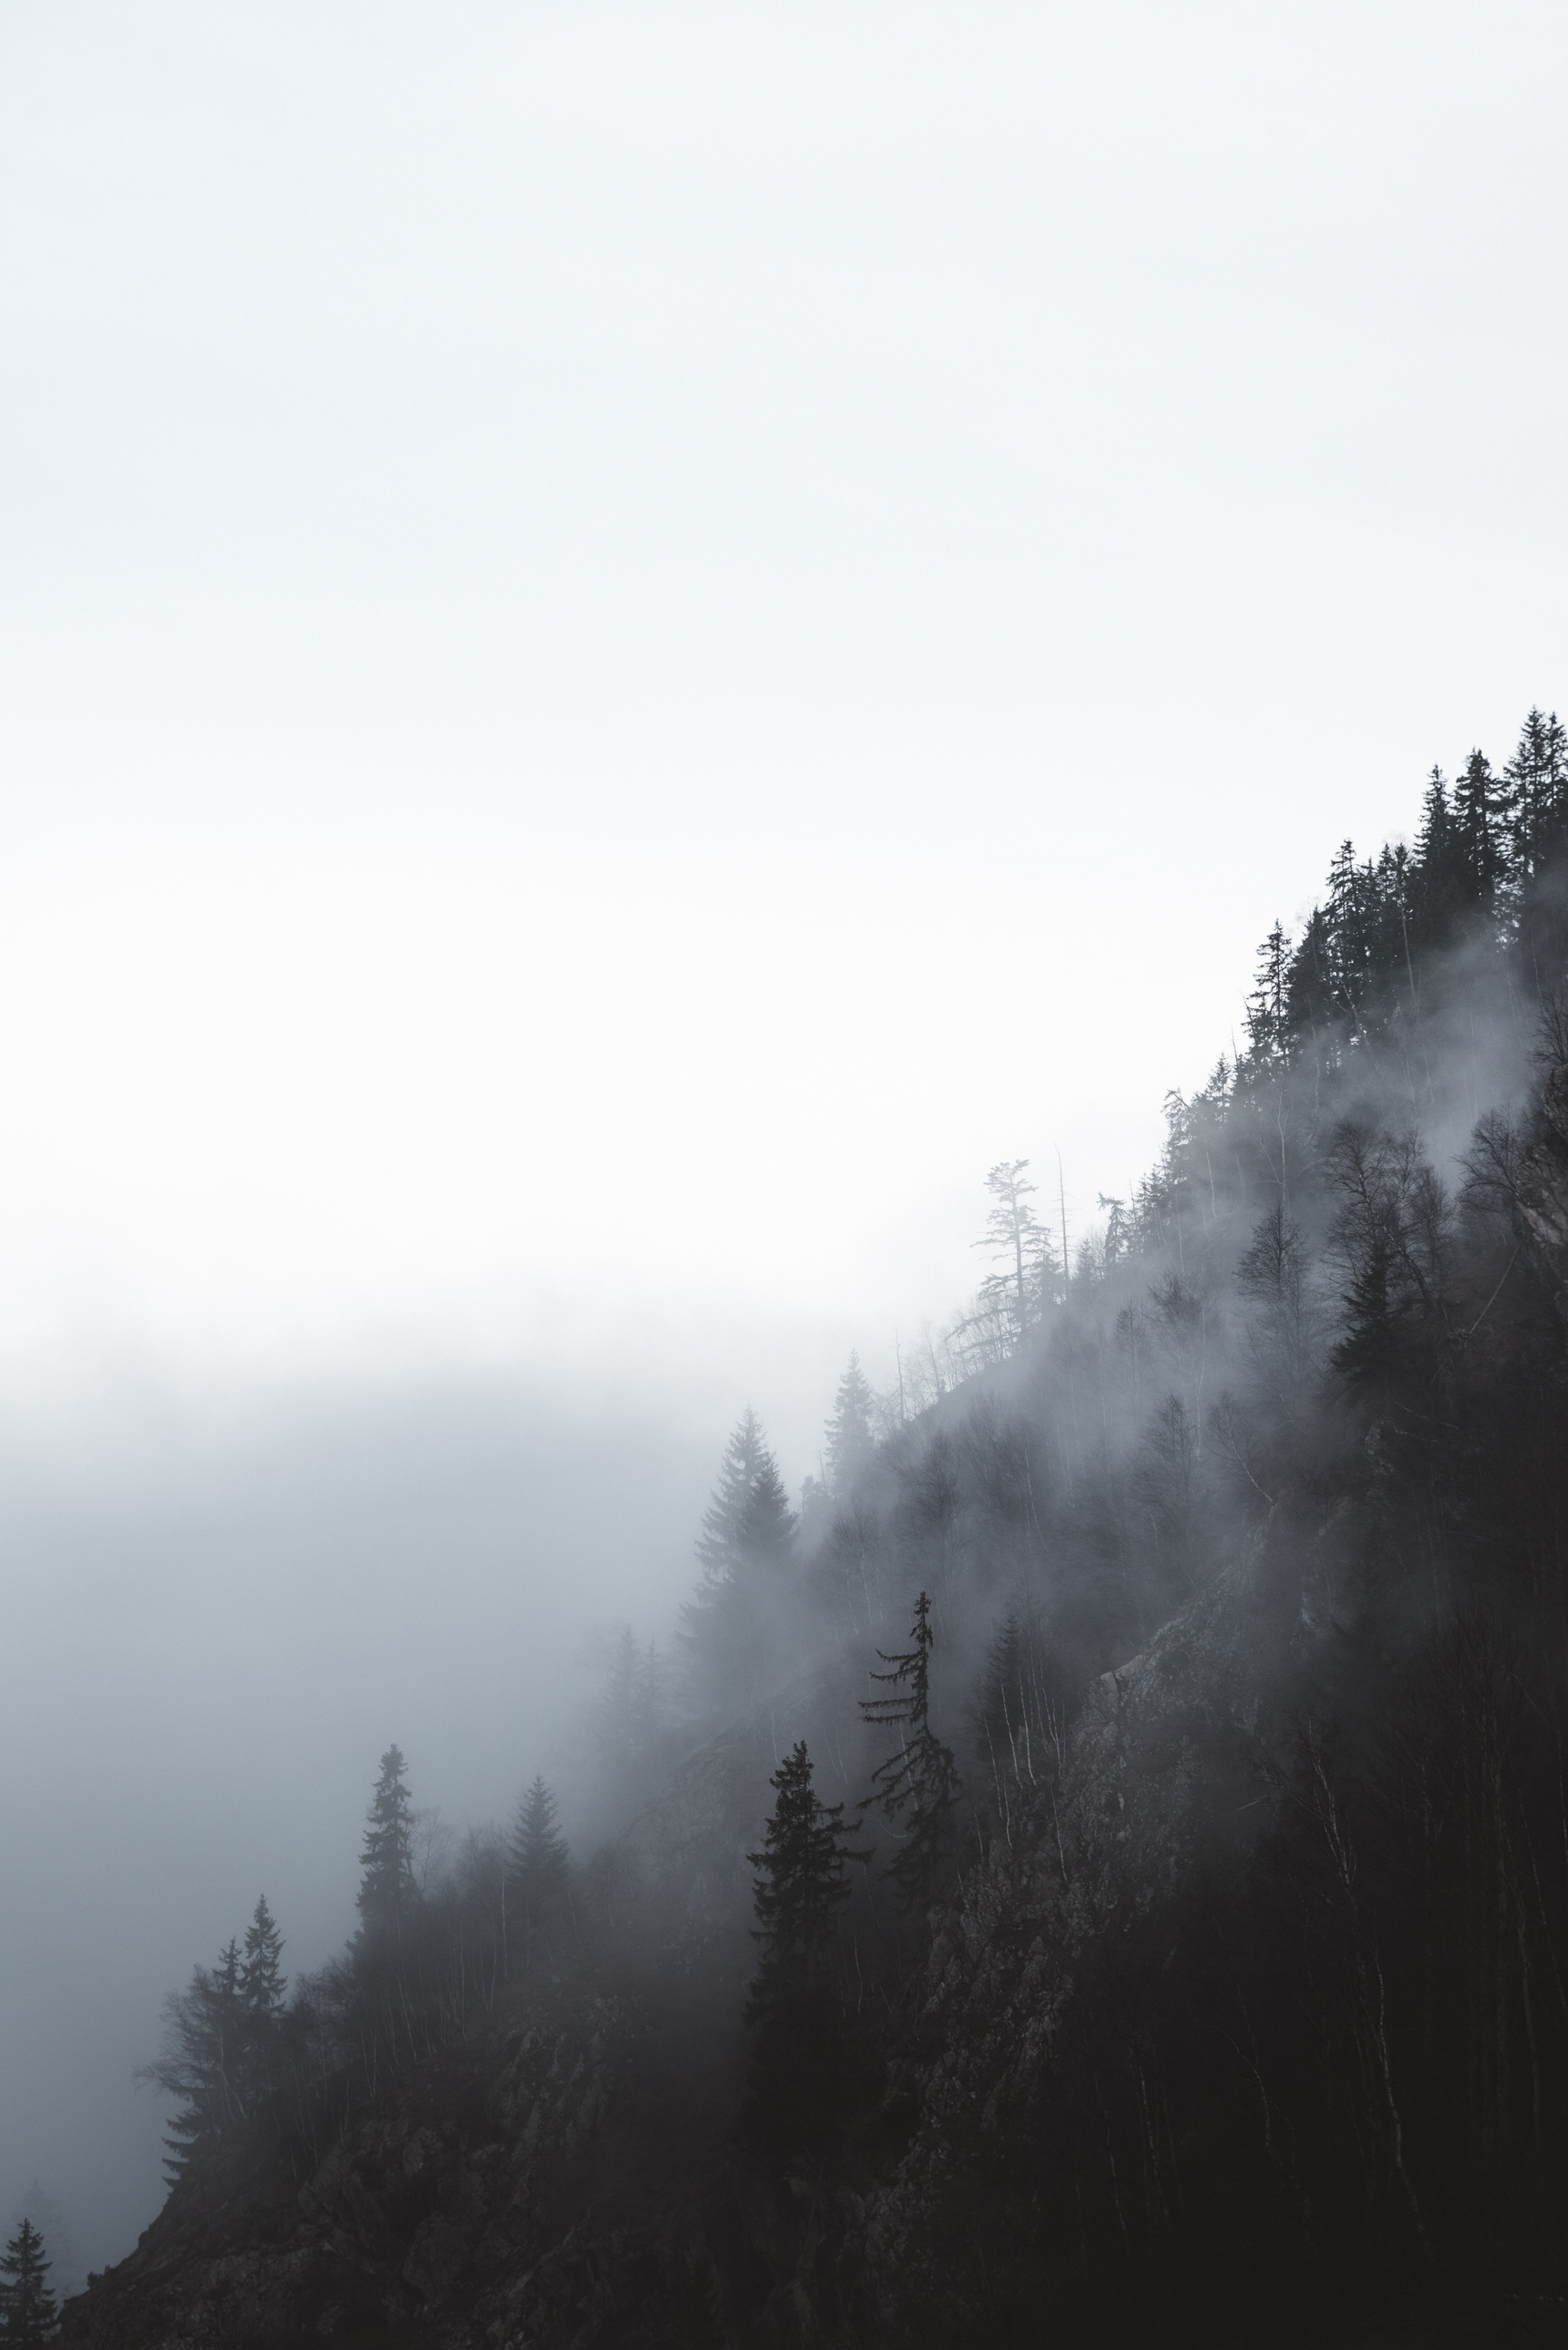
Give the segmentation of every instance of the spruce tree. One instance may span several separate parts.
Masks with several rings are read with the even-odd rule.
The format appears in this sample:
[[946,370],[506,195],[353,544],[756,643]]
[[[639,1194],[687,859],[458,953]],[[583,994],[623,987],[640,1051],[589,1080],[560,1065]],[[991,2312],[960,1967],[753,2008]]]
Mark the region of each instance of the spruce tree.
[[527,1949],[559,1912],[566,1898],[570,1871],[569,1850],[557,1826],[556,1799],[541,1775],[537,1775],[516,1806],[507,1852],[508,1909],[520,1920]]
[[886,1874],[898,1885],[904,1907],[910,1907],[928,1892],[951,1845],[960,1780],[953,1753],[933,1732],[929,1722],[930,1652],[934,1645],[929,1596],[922,1589],[917,1600],[909,1651],[891,1655],[877,1651],[889,1670],[870,1677],[895,1690],[888,1698],[860,1700],[861,1716],[870,1724],[898,1729],[899,1743],[872,1773],[874,1793],[861,1803],[862,1811],[877,1806],[890,1823],[901,1823],[899,1849]]
[[379,1773],[372,1797],[361,1854],[362,1879],[357,1900],[367,1936],[398,1938],[409,1918],[415,1896],[412,1848],[412,1799],[404,1776],[407,1763],[395,1742],[380,1757]]
[[1315,905],[1291,957],[1287,973],[1285,1015],[1289,1035],[1298,1044],[1310,1037],[1315,1054],[1322,1032],[1333,1027],[1341,1015],[1330,919],[1322,908]]
[[839,1904],[849,1896],[848,1857],[845,1844],[851,1832],[843,1823],[843,1804],[824,1805],[815,1794],[807,1746],[799,1741],[769,1781],[777,1799],[765,1831],[763,1849],[745,1856],[754,1870],[755,1939],[762,1945],[762,1956],[745,2012],[752,2022],[784,1992],[815,1986],[820,1956]]
[[1399,1355],[1399,1320],[1390,1298],[1390,1247],[1386,1234],[1376,1231],[1343,1298],[1346,1309],[1344,1334],[1331,1355],[1332,1363],[1353,1388],[1376,1390],[1386,1385],[1397,1367]]
[[139,2070],[138,2077],[151,2082],[182,2101],[165,2136],[165,2170],[176,2180],[202,2160],[222,2136],[247,2117],[252,2109],[249,2022],[241,1990],[242,1961],[238,1942],[231,1938],[213,1970],[197,1964],[186,1990],[171,1992],[165,2002],[163,2042],[158,2057]]
[[1438,950],[1449,942],[1469,899],[1465,853],[1449,801],[1448,786],[1440,769],[1434,765],[1428,779],[1417,846],[1412,897],[1415,939],[1423,951]]
[[1258,950],[1258,966],[1253,990],[1248,1000],[1246,1023],[1254,1059],[1266,1065],[1283,1057],[1288,1051],[1287,984],[1291,941],[1278,920]]
[[728,1441],[719,1483],[702,1522],[697,1550],[705,1573],[693,1599],[683,1607],[680,1637],[691,1659],[701,1703],[742,1703],[754,1695],[781,1629],[793,1564],[796,1523],[780,1471],[754,1414],[749,1409]]
[[994,1164],[984,1180],[992,1200],[984,1231],[972,1245],[1003,1260],[1003,1270],[988,1277],[980,1286],[980,1302],[1000,1315],[1013,1344],[1020,1343],[1037,1318],[1036,1305],[1054,1284],[1055,1270],[1050,1237],[1028,1202],[1037,1188],[1024,1179],[1029,1160]]
[[1500,885],[1508,872],[1509,795],[1493,775],[1489,761],[1480,750],[1473,750],[1452,791],[1453,829],[1467,912],[1487,916],[1490,914]]
[[241,1999],[257,2031],[266,2033],[275,2028],[283,2012],[287,1983],[279,1968],[283,1941],[264,1895],[259,1898],[245,1934],[239,1981]]
[[847,1850],[842,1804],[825,1806],[815,1794],[807,1745],[800,1741],[770,1779],[776,1799],[761,1851],[751,1853],[760,1960],[742,2014],[753,2035],[747,2120],[778,2152],[808,2147],[836,2127],[869,2085],[865,2054],[856,2042],[822,1963],[839,1907],[849,1896],[848,1860],[869,1856]]
[[826,1461],[828,1486],[834,1499],[842,1501],[875,1452],[875,1439],[873,1424],[874,1394],[861,1368],[857,1353],[853,1350],[836,1394],[833,1413],[826,1427]]
[[1536,872],[1563,847],[1568,810],[1568,739],[1554,712],[1549,717],[1533,706],[1526,717],[1516,754],[1504,770],[1513,866],[1521,879]]
[[1356,993],[1357,963],[1358,879],[1353,841],[1346,837],[1335,851],[1329,868],[1326,910],[1334,989],[1342,1010],[1353,1010]]
[[757,1476],[772,1459],[761,1423],[749,1406],[728,1440],[721,1464],[719,1482],[703,1514],[696,1547],[698,1559],[711,1576],[723,1576],[733,1568],[742,1527]]
[[8,2345],[40,2345],[53,2334],[57,2317],[55,2295],[45,2281],[51,2263],[46,2255],[42,2238],[29,2218],[24,2218],[16,2233],[9,2240],[0,2259],[0,2342]]
[[264,1895],[259,1898],[246,1931],[238,1979],[238,1991],[242,2010],[247,2089],[258,2096],[274,2085],[277,2071],[286,1984],[279,1965],[283,1942]]

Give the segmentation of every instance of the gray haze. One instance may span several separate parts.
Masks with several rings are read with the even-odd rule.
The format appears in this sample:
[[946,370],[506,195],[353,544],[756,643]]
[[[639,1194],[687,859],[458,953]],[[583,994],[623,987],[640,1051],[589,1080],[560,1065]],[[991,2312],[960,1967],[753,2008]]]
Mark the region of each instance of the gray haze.
[[0,2215],[37,2178],[62,2207],[86,2264],[119,2257],[161,2202],[160,2142],[169,2108],[130,2074],[156,2049],[161,2000],[244,1924],[263,1890],[286,1934],[288,1968],[320,1965],[352,1931],[362,1817],[380,1752],[395,1739],[408,1754],[416,1797],[460,1826],[507,1814],[527,1776],[554,1763],[568,1718],[595,1687],[586,1656],[592,1632],[623,1618],[660,1638],[690,1581],[691,1530],[712,1474],[711,1449],[649,1415],[579,1417],[533,1386],[499,1377],[254,1407],[231,1398],[229,1431],[148,1391],[117,1394],[118,1440],[90,1430],[46,1458],[0,1457],[0,1503],[10,1687],[0,1723],[0,1773],[10,1794],[0,1960],[8,2022],[0,2049]]

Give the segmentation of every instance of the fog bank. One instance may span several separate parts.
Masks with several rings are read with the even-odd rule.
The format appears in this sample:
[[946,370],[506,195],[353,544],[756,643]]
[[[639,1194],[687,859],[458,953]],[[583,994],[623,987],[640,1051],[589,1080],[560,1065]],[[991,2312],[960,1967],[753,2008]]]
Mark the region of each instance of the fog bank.
[[566,1711],[592,1683],[585,1652],[595,1628],[624,1619],[659,1638],[691,1577],[691,1534],[712,1472],[712,1449],[668,1413],[579,1407],[535,1380],[499,1373],[262,1399],[231,1391],[221,1411],[196,1412],[150,1388],[118,1398],[119,1442],[97,1445],[91,1420],[0,1455],[0,1523],[14,1670],[0,1739],[12,1817],[0,1965],[16,2020],[0,2058],[0,2199],[9,2207],[36,2178],[59,2204],[86,2265],[119,2258],[160,2204],[163,2101],[132,2085],[131,2068],[155,2049],[161,1999],[242,1926],[264,1889],[286,1937],[288,1970],[320,1964],[352,1930],[362,1817],[379,1753],[394,1737],[408,1753],[416,1797],[459,1825],[506,1813],[525,1776],[554,1761]]

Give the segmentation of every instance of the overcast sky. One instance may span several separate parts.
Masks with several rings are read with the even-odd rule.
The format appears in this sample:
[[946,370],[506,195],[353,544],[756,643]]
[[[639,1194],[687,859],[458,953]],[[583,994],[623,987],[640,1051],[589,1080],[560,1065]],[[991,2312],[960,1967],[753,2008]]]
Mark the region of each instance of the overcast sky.
[[[1412,826],[1429,764],[1508,750],[1526,706],[1563,697],[1565,17],[1560,6],[1306,5],[666,5],[7,0],[0,12],[0,1378],[12,1574],[31,1576],[47,1644],[88,1622],[111,1686],[104,1614],[49,1614],[67,1550],[92,1575],[241,1574],[269,1524],[351,1603],[379,1542],[377,1507],[323,1516],[312,1495],[357,1492],[368,1426],[400,1461],[433,1592],[453,1457],[475,1462],[466,1558],[546,1563],[597,1427],[631,1428],[659,1472],[604,1510],[558,1626],[670,1599],[695,1498],[735,1410],[753,1400],[799,1479],[847,1346],[888,1378],[894,1337],[972,1287],[983,1171],[1002,1156],[1063,1169],[1074,1226],[1150,1159],[1167,1087],[1199,1083],[1238,1024],[1256,940],[1308,904],[1334,845]],[[303,1774],[338,1772],[320,1851],[348,1855],[387,1707],[356,1701],[352,1755],[308,1731],[343,1659],[328,1641],[311,1681],[286,1641],[242,1692],[258,1724],[285,1681]],[[531,1761],[511,1728],[485,1752],[389,1661],[449,1798]],[[146,1959],[153,1991],[231,1923],[227,1879]],[[187,1663],[214,1671],[242,1620],[218,1607]],[[17,1731],[40,1785],[59,1786],[41,1713]],[[503,1402],[535,1449],[492,1472]],[[174,1731],[140,1748],[139,1791],[162,1784]],[[328,1939],[338,1913],[301,1877],[296,1898]],[[257,1519],[264,1462],[289,1499]]]

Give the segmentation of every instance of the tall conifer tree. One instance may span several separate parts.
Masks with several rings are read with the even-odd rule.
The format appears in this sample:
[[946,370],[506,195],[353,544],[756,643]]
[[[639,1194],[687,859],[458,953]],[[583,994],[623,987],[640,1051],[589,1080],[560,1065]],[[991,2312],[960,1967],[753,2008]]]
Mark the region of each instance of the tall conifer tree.
[[1278,920],[1258,950],[1258,965],[1253,989],[1248,1000],[1246,1024],[1254,1058],[1266,1064],[1282,1056],[1288,1049],[1289,1033],[1287,1001],[1290,941]]
[[929,1658],[934,1643],[929,1596],[922,1589],[916,1603],[909,1651],[895,1654],[877,1652],[890,1670],[870,1676],[895,1692],[887,1698],[860,1700],[861,1716],[870,1724],[898,1731],[898,1744],[873,1772],[874,1794],[861,1804],[862,1811],[877,1806],[899,1830],[899,1848],[887,1874],[898,1886],[906,1908],[926,1895],[951,1846],[960,1779],[952,1752],[936,1736],[929,1724]]
[[412,1799],[405,1779],[406,1762],[400,1748],[394,1743],[383,1753],[369,1814],[361,1854],[361,1884],[357,1900],[366,1932],[378,1937],[400,1935],[410,1915],[415,1894],[412,1841]]
[[713,1497],[704,1516],[697,1547],[705,1572],[695,1596],[682,1609],[681,1639],[689,1651],[701,1702],[741,1704],[754,1694],[782,1627],[794,1560],[796,1522],[777,1465],[753,1412],[748,1409],[729,1440]]
[[770,1780],[776,1800],[761,1850],[747,1856],[753,1866],[760,1960],[743,2012],[753,2036],[747,2116],[781,2150],[807,2146],[834,2126],[865,2088],[861,2058],[823,1963],[838,1909],[849,1894],[848,1859],[868,1856],[847,1851],[842,1804],[827,1806],[815,1795],[808,1748],[800,1741]]
[[826,1427],[826,1462],[829,1487],[836,1501],[843,1499],[876,1451],[873,1422],[874,1395],[861,1367],[857,1352],[852,1351],[836,1394],[833,1413]]
[[51,2264],[46,2254],[42,2238],[29,2218],[24,2217],[16,2233],[9,2240],[0,2256],[0,2342],[8,2345],[43,2345],[53,2334],[57,2317],[55,2297],[46,2280]]
[[538,1773],[517,1804],[507,1848],[508,1909],[516,1915],[529,1948],[564,1907],[569,1885],[570,1865],[568,1847],[557,1826],[556,1796]]
[[1452,792],[1453,833],[1458,849],[1467,910],[1489,916],[1508,868],[1509,794],[1494,775],[1489,761],[1480,750],[1473,750]]
[[1514,867],[1521,879],[1534,873],[1564,846],[1564,824],[1568,816],[1568,739],[1554,712],[1549,717],[1533,706],[1526,717],[1516,753],[1504,770],[1508,816]]
[[165,2002],[163,2043],[158,2057],[140,2070],[139,2077],[151,2081],[180,2100],[181,2106],[165,2135],[165,2168],[172,2179],[180,2178],[202,2159],[220,2137],[247,2117],[253,2108],[252,2034],[241,1988],[242,1961],[238,1941],[231,1938],[213,1970],[197,1964],[185,1991],[171,1992]]
[[777,1799],[765,1831],[763,1849],[745,1856],[757,1874],[753,1880],[757,1939],[763,1952],[747,2009],[748,2020],[753,2020],[786,1991],[815,1986],[821,1953],[840,1903],[850,1894],[844,1804],[825,1805],[815,1794],[813,1768],[805,1741],[798,1742],[769,1781]]
[[245,1935],[238,1978],[247,2087],[258,2095],[275,2085],[286,1986],[280,1964],[283,1941],[264,1895],[258,1900]]

